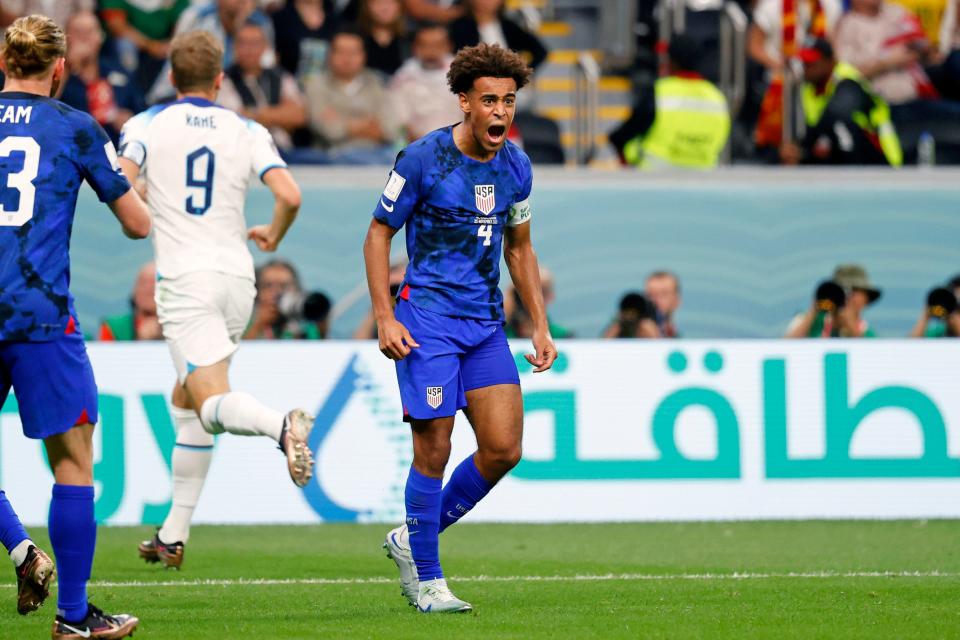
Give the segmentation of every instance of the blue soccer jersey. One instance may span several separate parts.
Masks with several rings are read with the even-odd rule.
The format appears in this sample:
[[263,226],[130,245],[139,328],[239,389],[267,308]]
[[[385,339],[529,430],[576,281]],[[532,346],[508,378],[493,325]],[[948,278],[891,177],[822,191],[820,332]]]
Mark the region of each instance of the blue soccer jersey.
[[504,225],[520,225],[530,220],[529,198],[532,184],[531,164],[525,153],[509,141],[489,162],[481,162],[464,155],[455,145],[452,126],[431,133],[410,145],[399,154],[385,189],[373,214],[376,219],[396,229],[406,226],[406,242],[409,261],[402,295],[414,305],[445,316],[504,321],[502,295],[498,287]]
[[93,188],[102,202],[112,202],[130,190],[130,184],[118,169],[116,152],[106,133],[89,115],[73,109],[55,100],[27,93],[3,92],[0,96],[0,341],[47,341],[63,335],[67,327],[76,317],[69,288],[70,270],[68,251],[78,191],[84,178]]

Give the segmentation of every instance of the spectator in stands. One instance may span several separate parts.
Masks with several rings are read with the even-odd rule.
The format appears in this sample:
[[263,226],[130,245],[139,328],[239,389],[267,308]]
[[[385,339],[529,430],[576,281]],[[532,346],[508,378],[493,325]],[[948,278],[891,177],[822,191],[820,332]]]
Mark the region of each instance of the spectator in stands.
[[[783,75],[784,45],[783,38],[785,6],[783,0],[758,0],[754,6],[752,23],[749,27],[747,45],[748,56],[753,64],[751,78],[753,86],[742,114],[756,113],[756,121],[750,120],[750,126],[755,125],[753,139],[762,155],[772,159],[783,140]],[[799,0],[794,3],[795,14],[787,20],[795,25],[794,43],[798,46],[808,38],[831,38],[844,9],[841,0]]]
[[847,338],[876,336],[863,315],[865,309],[881,297],[881,291],[870,282],[867,272],[862,266],[855,264],[843,264],[835,269],[832,280],[842,291],[840,300],[821,300],[824,285],[820,286],[808,311],[798,315],[791,322],[784,337],[790,338],[843,337]]
[[672,272],[663,270],[651,273],[647,278],[645,285],[645,296],[652,304],[656,312],[655,320],[662,337],[669,338],[677,338],[679,335],[675,325],[674,316],[681,305],[680,283],[676,275]]
[[[771,78],[783,70],[783,0],[758,0],[753,11],[753,21],[749,28],[747,47],[750,58],[769,72]],[[797,4],[797,18],[796,41],[802,44],[809,36],[831,38],[843,11],[842,3],[838,0],[800,0]]]
[[511,49],[521,54],[532,68],[537,69],[547,58],[547,49],[537,36],[531,33],[512,20],[504,16],[504,0],[466,0],[467,14],[453,21],[450,25],[450,33],[454,43],[455,50],[476,45],[480,43],[495,44]]
[[605,338],[658,338],[662,337],[656,322],[656,310],[652,303],[638,291],[632,291],[625,294],[620,301],[617,314],[601,335]]
[[883,99],[874,93],[870,84],[854,66],[837,61],[831,46],[826,40],[817,40],[799,52],[804,65],[804,84],[802,88],[802,101],[807,127],[804,139],[798,143],[785,142],[781,149],[781,158],[785,164],[811,163],[816,164],[888,164],[894,166],[902,165],[902,150],[891,120],[889,107]]
[[[504,312],[506,319],[506,333],[508,337],[532,338],[534,326],[528,311],[524,307],[516,289],[511,284],[504,293]],[[555,299],[555,288],[552,273],[544,266],[539,269],[541,285],[545,308],[548,313],[548,327],[553,338],[568,338],[573,337],[572,331],[553,322],[549,317],[549,308]]]
[[[392,263],[390,267],[389,276],[390,297],[393,303],[396,304],[396,300],[404,280],[407,263],[405,259],[403,261]],[[354,333],[352,337],[360,340],[377,339],[378,335],[376,319],[372,307],[360,323]]]
[[891,104],[901,104],[917,99],[928,99],[937,97],[935,88],[923,68],[924,62],[928,61],[933,50],[916,16],[899,4],[882,0],[851,0],[850,12],[843,17],[838,26],[835,39],[836,54],[839,59],[856,67],[872,85],[875,92]]
[[109,341],[156,340],[162,339],[161,327],[158,321],[156,303],[154,298],[155,286],[157,277],[154,262],[149,262],[141,267],[136,278],[130,300],[130,309],[128,313],[106,318],[100,323],[98,340]]
[[[249,20],[262,26],[270,44],[268,54],[271,59],[265,66],[272,66],[274,36],[272,24],[268,16],[256,8],[256,3],[251,0],[203,0],[202,2],[192,5],[181,16],[177,23],[174,35],[191,31],[202,30],[210,32],[224,43],[224,58],[223,65],[225,69],[233,64],[233,41],[238,30]],[[170,64],[168,60],[148,95],[147,101],[152,104],[172,99],[176,94],[169,79]]]
[[910,337],[926,337],[930,338],[949,337],[960,337],[960,273],[951,279],[944,287],[939,287],[929,292],[919,318],[916,324],[910,333]]
[[391,164],[394,156],[393,141],[397,139],[399,130],[390,97],[379,75],[365,68],[365,55],[362,35],[355,28],[343,28],[332,39],[327,71],[318,76],[312,76],[307,79],[305,90],[310,112],[310,126],[317,142],[328,154],[330,161],[347,164]]
[[694,39],[680,34],[671,39],[668,54],[668,76],[657,80],[653,92],[646,90],[639,95],[630,117],[608,137],[625,162],[646,169],[666,168],[709,169],[717,165],[730,131],[730,116],[726,100],[717,87],[694,71],[700,59],[700,46]]
[[61,26],[65,26],[70,17],[76,13],[96,10],[96,0],[1,0],[0,5],[0,28],[5,29],[18,17],[36,14],[48,16]]
[[294,77],[278,67],[263,68],[262,61],[268,46],[267,38],[261,25],[254,22],[248,22],[235,34],[235,63],[227,69],[217,101],[221,105],[256,121],[268,129],[279,148],[287,150],[293,147],[291,135],[293,131],[307,124],[307,113],[305,100]]
[[363,33],[366,56],[366,64],[369,69],[381,72],[387,76],[393,75],[410,53],[405,38],[405,18],[400,0],[361,0],[358,22],[359,29]]
[[118,141],[120,129],[127,120],[145,107],[141,91],[130,75],[109,57],[102,55],[103,33],[96,15],[90,11],[81,11],[67,20],[66,31],[69,44],[66,55],[68,74],[62,82],[61,100],[72,107],[91,114],[110,136],[115,145]]
[[276,51],[281,67],[302,81],[310,75],[321,73],[325,67],[330,39],[335,32],[337,24],[333,0],[287,0],[284,6],[272,15],[273,24],[276,36]]
[[[116,43],[120,60],[128,71],[134,71],[138,86],[144,93],[150,89],[163,66],[169,51],[169,42],[174,28],[180,16],[189,6],[190,0],[100,0],[101,16],[108,31]],[[127,62],[127,51],[134,60]]]
[[393,77],[389,86],[391,94],[395,101],[399,120],[404,129],[408,140],[413,141],[432,131],[457,122],[462,118],[458,99],[450,92],[446,75],[452,61],[452,47],[446,27],[435,23],[426,23],[416,30],[413,41],[413,57],[405,62]]
[[305,295],[298,273],[291,263],[276,258],[260,266],[256,272],[257,293],[253,318],[244,335],[244,339],[323,339],[328,335],[328,317],[331,306],[329,298],[324,294],[316,292]]

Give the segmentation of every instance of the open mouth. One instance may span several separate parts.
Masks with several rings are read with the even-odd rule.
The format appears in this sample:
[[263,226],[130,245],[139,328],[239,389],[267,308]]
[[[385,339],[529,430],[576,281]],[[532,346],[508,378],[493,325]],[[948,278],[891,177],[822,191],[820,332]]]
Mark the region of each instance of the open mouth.
[[499,144],[505,136],[506,132],[506,127],[501,124],[494,124],[489,127],[487,131],[487,135],[490,141],[494,144]]

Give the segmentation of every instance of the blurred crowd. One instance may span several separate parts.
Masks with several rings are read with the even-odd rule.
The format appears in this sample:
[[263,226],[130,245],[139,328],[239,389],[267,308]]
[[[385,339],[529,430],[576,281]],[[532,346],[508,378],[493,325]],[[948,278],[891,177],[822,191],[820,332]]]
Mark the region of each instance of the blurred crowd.
[[454,4],[429,0],[7,0],[0,3],[0,26],[7,27],[17,16],[38,13],[49,15],[66,27],[68,41],[67,64],[69,74],[59,98],[72,106],[92,114],[116,142],[123,124],[138,111],[175,98],[166,58],[172,36],[191,30],[208,30],[223,39],[225,80],[217,102],[269,128],[279,149],[291,163],[391,164],[398,148],[432,130],[460,121],[459,103],[446,86],[446,73],[456,49],[488,41],[520,51],[534,67],[545,60],[546,50],[538,38],[505,15],[502,0],[470,0]]
[[[248,340],[304,339],[308,340],[329,339],[336,314],[331,299],[322,291],[306,291],[294,266],[287,261],[274,259],[259,266],[256,271],[257,296],[253,313],[243,337]],[[625,292],[614,309],[610,320],[599,336],[577,336],[552,316],[551,307],[557,296],[553,274],[541,266],[540,278],[551,334],[556,339],[583,337],[620,338],[682,338],[677,318],[682,302],[680,278],[675,273],[665,270],[654,271],[647,276],[642,289]],[[783,338],[865,338],[878,337],[865,313],[882,295],[882,289],[872,282],[865,267],[858,264],[840,264],[830,276],[815,286],[809,306],[790,320]],[[104,341],[162,340],[154,298],[156,272],[152,262],[141,267],[135,279],[127,313],[105,318],[101,321],[97,337]],[[960,337],[960,273],[930,290],[920,306],[920,314],[914,326],[905,335],[912,337]],[[503,291],[507,336],[513,338],[532,338],[533,324],[514,288],[508,285]],[[376,322],[370,309],[355,328],[338,334],[362,340],[377,338]],[[390,277],[391,294],[396,298],[404,279],[406,262],[391,264]]]
[[[735,163],[904,165],[960,162],[960,0],[637,0],[637,57],[630,68],[605,70],[630,76],[634,102],[630,117],[607,136],[623,163],[644,168],[712,168],[727,154]],[[0,28],[28,13],[47,13],[67,28],[69,78],[62,84],[60,99],[93,115],[115,140],[130,115],[174,97],[165,59],[173,35],[203,28],[224,40],[226,77],[218,102],[266,126],[289,163],[386,164],[404,144],[461,118],[457,100],[447,89],[445,75],[456,50],[480,42],[497,43],[520,52],[536,70],[547,58],[547,48],[520,12],[510,13],[502,0],[1,0]],[[729,105],[730,92],[718,87],[721,13],[732,2],[749,17],[744,91]],[[558,124],[529,109],[532,101],[520,100],[521,111],[509,136],[517,143],[527,142],[534,162],[564,162]],[[679,9],[685,14],[683,33],[660,34],[661,14]]]
[[[639,22],[636,26],[638,55],[630,74],[634,80],[635,102],[632,114],[610,137],[624,162],[645,167],[709,168],[716,165],[729,138],[732,161],[768,164],[856,164],[883,165],[960,163],[960,0],[637,0]],[[728,103],[732,91],[722,93],[716,85],[720,76],[721,15],[730,3],[737,5],[749,19],[745,42],[747,57],[743,92]],[[660,10],[684,14],[682,33],[660,34]]]

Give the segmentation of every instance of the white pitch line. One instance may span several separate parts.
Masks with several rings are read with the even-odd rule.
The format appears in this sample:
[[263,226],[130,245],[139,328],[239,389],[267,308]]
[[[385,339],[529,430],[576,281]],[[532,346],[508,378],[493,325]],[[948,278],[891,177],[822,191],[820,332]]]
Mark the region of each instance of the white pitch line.
[[[628,573],[624,574],[527,576],[489,576],[485,575],[452,577],[452,582],[580,582],[631,581],[664,581],[681,580],[704,581],[735,581],[781,579],[889,578],[960,578],[960,573],[936,571],[861,571],[857,572],[799,572],[761,573],[753,572],[682,574],[650,574]],[[90,588],[138,588],[161,587],[239,586],[355,585],[395,584],[396,579],[381,577],[367,578],[316,578],[294,579],[204,579],[169,581],[98,581],[89,583]],[[13,584],[8,583],[0,585],[4,588],[15,588]]]

